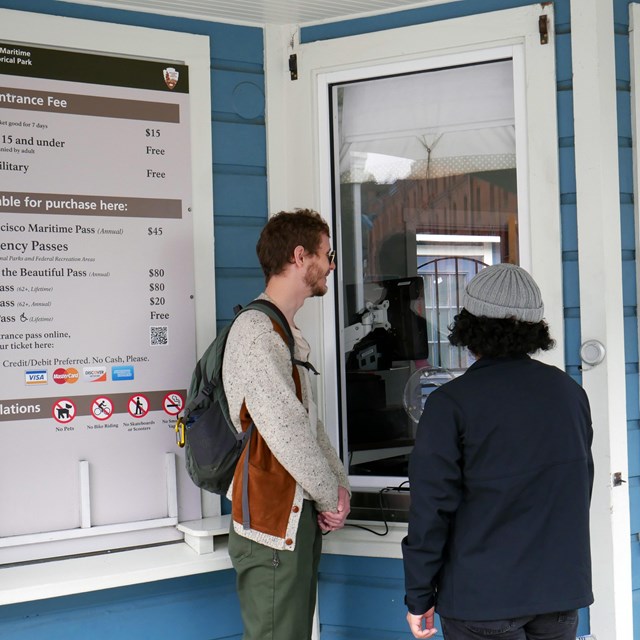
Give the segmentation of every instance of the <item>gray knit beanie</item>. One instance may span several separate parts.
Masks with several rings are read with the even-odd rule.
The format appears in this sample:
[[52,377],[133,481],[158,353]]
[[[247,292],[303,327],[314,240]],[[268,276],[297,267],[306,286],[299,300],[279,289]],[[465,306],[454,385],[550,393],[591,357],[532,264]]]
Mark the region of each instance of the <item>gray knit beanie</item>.
[[492,318],[514,318],[521,321],[537,323],[543,319],[544,307],[539,288],[529,273],[517,265],[504,263],[486,267],[475,275],[467,285],[462,301],[462,306],[474,315]]

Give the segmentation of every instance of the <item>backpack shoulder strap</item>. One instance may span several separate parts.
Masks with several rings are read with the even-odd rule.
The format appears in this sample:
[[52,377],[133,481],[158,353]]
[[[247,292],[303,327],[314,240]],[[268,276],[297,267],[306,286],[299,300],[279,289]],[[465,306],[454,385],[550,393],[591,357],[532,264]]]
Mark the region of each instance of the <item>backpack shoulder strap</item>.
[[268,300],[262,299],[256,299],[241,309],[238,313],[251,309],[260,310],[268,316],[281,327],[285,335],[281,335],[289,347],[292,363],[303,367],[311,371],[316,375],[320,374],[310,362],[303,361],[296,359],[294,354],[295,346],[295,339],[288,321],[280,309],[273,303]]
[[285,333],[287,343],[293,358],[293,353],[295,344],[295,340],[289,324],[286,318],[280,309],[273,303],[264,299],[256,299],[241,309],[239,313],[252,309],[261,311],[275,321],[281,326]]

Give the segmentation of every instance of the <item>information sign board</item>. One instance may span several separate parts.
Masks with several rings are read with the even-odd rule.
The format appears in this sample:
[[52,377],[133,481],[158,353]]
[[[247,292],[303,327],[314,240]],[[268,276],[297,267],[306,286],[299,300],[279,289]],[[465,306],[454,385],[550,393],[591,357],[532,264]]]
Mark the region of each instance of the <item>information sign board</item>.
[[[91,466],[92,524],[108,524],[132,517],[136,520],[166,516],[165,453],[174,450],[175,401],[183,398],[195,358],[193,236],[188,67],[171,62],[118,57],[0,42],[0,368],[3,389],[0,404],[0,432],[4,452],[15,451],[2,465],[1,478],[11,481],[12,492],[0,492],[0,537],[79,527],[77,461],[88,460]],[[122,508],[122,495],[134,507]],[[25,517],[25,503],[34,515]]]

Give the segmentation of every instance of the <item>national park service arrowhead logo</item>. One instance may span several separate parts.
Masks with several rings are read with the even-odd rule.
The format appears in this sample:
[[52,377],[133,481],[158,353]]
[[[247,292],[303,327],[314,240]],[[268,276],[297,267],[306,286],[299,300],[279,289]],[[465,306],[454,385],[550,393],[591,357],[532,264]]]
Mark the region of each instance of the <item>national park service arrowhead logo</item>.
[[163,75],[165,83],[170,90],[173,90],[177,84],[179,77],[179,72],[175,68],[170,67],[163,69]]

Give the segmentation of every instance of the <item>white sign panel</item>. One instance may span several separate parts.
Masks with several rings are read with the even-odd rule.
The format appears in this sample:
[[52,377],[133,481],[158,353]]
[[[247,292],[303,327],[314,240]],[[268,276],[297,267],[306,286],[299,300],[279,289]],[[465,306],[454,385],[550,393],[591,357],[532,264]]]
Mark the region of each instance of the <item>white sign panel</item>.
[[0,370],[1,374],[0,435],[4,443],[0,480],[13,490],[0,493],[0,537],[79,527],[77,461],[90,461],[93,525],[166,516],[165,452],[176,451],[173,427],[195,359],[192,194],[190,158],[189,69],[174,63],[105,56],[0,42]]

